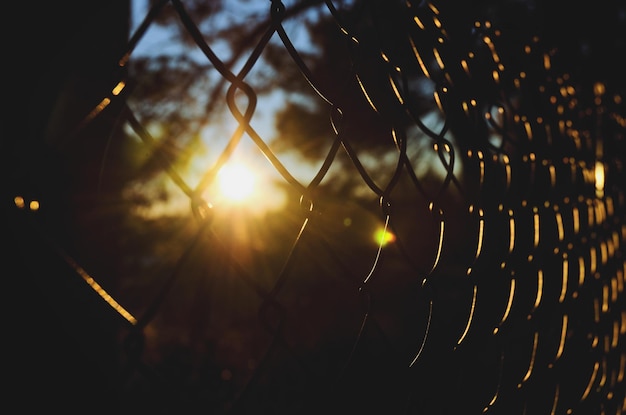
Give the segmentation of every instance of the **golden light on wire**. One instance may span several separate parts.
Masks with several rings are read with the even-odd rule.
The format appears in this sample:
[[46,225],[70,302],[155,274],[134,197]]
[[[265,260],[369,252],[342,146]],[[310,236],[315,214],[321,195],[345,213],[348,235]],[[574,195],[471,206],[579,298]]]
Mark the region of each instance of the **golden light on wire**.
[[559,303],[563,303],[566,297],[567,291],[569,271],[569,263],[568,259],[567,254],[563,254],[562,267],[562,282],[560,295],[558,299]]
[[523,384],[529,379],[532,374],[534,367],[536,356],[538,344],[539,336],[539,332],[535,331],[534,333],[533,340],[531,355],[528,368],[522,380],[518,385],[518,388],[521,388]]
[[[543,294],[543,289],[544,281],[543,272],[540,268],[537,271],[537,289],[535,298],[533,306],[531,313],[532,313],[537,310],[541,302]],[[529,314],[528,318],[532,317]]]

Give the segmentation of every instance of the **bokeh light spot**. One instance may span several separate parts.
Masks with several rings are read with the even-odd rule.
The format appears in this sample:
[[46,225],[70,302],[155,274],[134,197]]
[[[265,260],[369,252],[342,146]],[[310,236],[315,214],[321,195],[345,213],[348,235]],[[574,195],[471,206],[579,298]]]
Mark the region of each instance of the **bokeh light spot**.
[[380,228],[375,231],[374,235],[374,239],[377,244],[381,246],[385,246],[389,244],[394,242],[396,238],[394,234],[387,229],[386,231],[384,228]]

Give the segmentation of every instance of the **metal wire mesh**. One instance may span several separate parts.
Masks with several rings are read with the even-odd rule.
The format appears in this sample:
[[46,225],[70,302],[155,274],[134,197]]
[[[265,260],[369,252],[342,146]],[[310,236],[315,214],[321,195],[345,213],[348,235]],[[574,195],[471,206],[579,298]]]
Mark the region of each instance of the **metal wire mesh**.
[[[63,262],[64,271],[44,278],[58,300],[57,306],[86,316],[86,325],[99,326],[110,343],[96,350],[114,355],[108,367],[116,389],[113,399],[122,413],[384,413],[621,414],[626,408],[624,374],[626,369],[624,289],[626,266],[623,256],[625,202],[623,185],[624,123],[622,95],[607,82],[581,83],[560,60],[559,52],[534,33],[512,33],[486,19],[473,21],[471,27],[454,26],[454,13],[435,2],[265,2],[246,32],[233,33],[195,19],[196,5],[175,0],[154,2],[132,34],[95,106],[83,109],[86,116],[51,139],[63,153],[70,173],[82,173],[71,203],[46,216],[46,200],[17,194],[13,200],[22,235],[27,228],[53,257]],[[259,214],[219,198],[219,170],[240,158],[269,178],[255,206],[269,206]],[[138,45],[166,17],[174,21],[196,57],[167,58],[136,56]],[[320,59],[289,31],[292,23],[303,25],[303,13],[320,27],[342,55]],[[268,137],[266,110],[272,110],[272,91],[293,88],[298,92],[280,97],[311,122],[289,125],[297,112],[283,118],[283,137]],[[61,214],[73,215],[75,239],[71,239]],[[229,36],[241,47],[225,51],[220,43]],[[157,62],[168,68],[171,78],[151,69]],[[283,71],[274,73],[267,62],[274,60]],[[302,139],[294,136],[305,125]]]

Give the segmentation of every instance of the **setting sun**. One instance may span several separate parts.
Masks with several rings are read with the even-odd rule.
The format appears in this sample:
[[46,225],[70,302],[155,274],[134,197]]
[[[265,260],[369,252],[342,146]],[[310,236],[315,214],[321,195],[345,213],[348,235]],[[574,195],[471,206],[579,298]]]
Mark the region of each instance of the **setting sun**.
[[218,183],[221,194],[227,199],[233,202],[240,202],[244,201],[252,195],[255,184],[255,176],[253,172],[243,164],[227,164],[221,168],[218,174]]

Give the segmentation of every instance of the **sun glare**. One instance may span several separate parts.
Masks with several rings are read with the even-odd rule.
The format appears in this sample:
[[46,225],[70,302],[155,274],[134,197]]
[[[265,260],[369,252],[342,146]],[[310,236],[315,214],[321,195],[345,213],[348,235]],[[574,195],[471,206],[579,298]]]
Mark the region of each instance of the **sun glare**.
[[228,200],[232,202],[243,202],[252,196],[255,185],[255,175],[250,169],[243,164],[227,164],[221,168],[218,174],[218,183],[221,194]]

